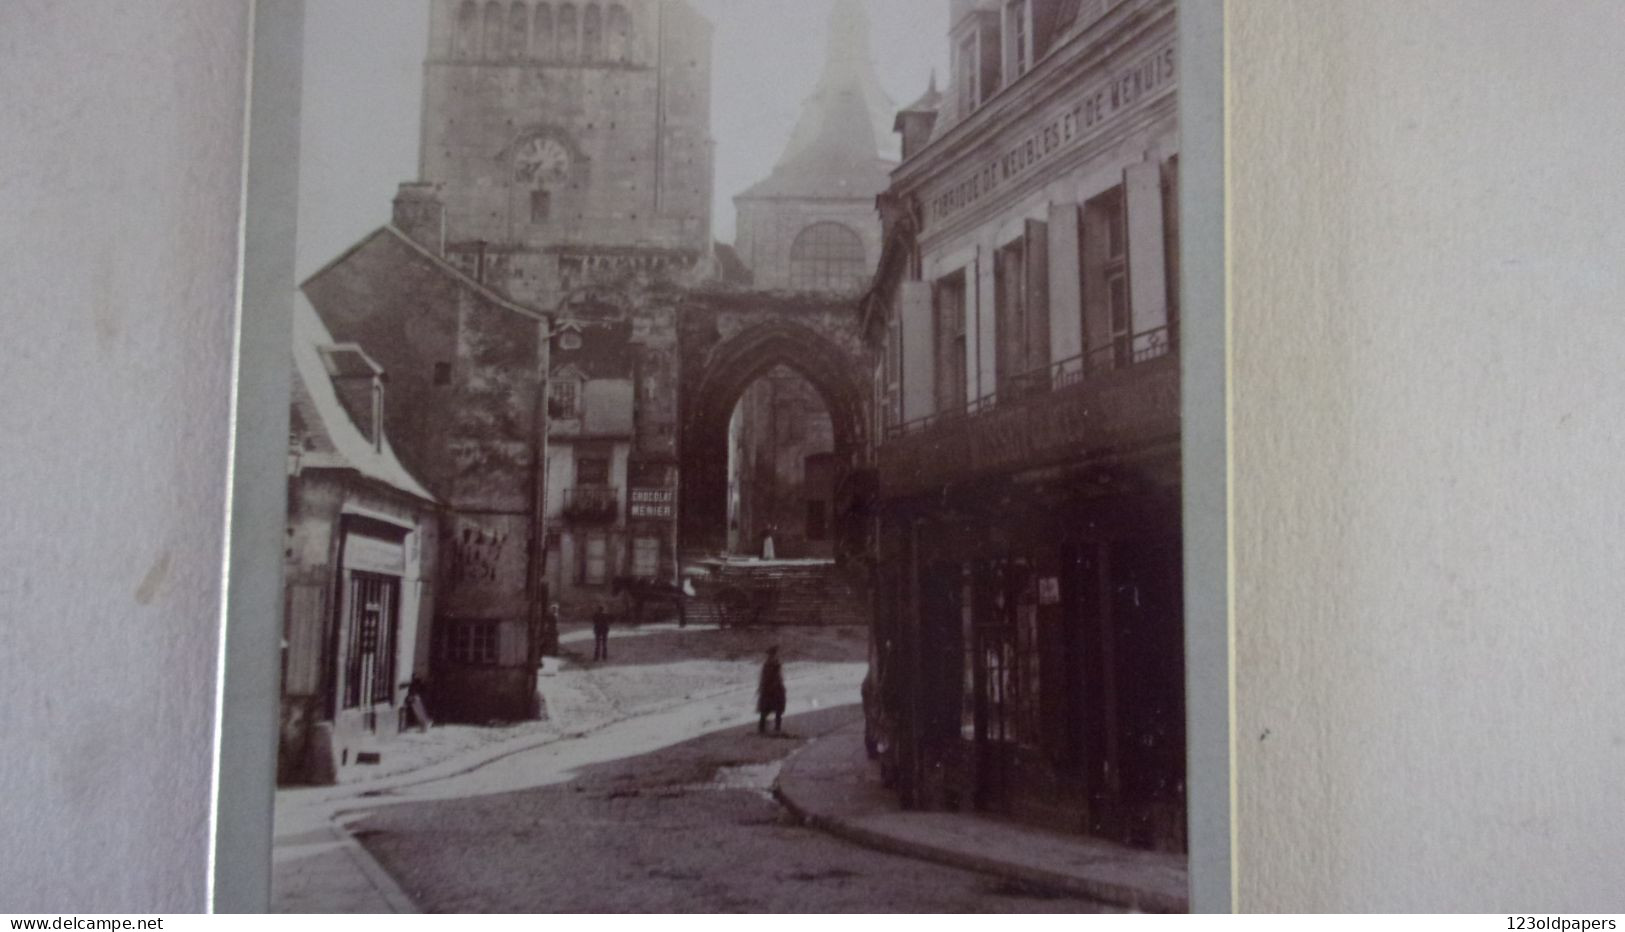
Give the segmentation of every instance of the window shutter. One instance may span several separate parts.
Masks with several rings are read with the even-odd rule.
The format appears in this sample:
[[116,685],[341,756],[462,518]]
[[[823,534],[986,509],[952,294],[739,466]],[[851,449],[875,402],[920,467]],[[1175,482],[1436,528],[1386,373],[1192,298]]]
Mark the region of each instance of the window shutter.
[[1074,203],[1050,204],[1048,231],[1049,274],[1048,281],[1049,350],[1051,361],[1071,359],[1083,353],[1082,312],[1082,298],[1079,241],[1079,207]]
[[899,295],[902,344],[902,404],[901,421],[906,422],[934,413],[934,357],[932,309],[929,283],[919,281],[906,281],[901,284]]
[[[1133,310],[1133,332],[1138,334],[1164,327],[1168,323],[1167,308],[1166,260],[1162,230],[1161,175],[1160,164],[1147,162],[1125,168],[1126,214],[1130,303]],[[1135,350],[1144,349],[1137,339]]]
[[1051,361],[1049,323],[1049,266],[1048,225],[1045,221],[1027,220],[1025,229],[1026,245],[1024,252],[1026,267],[1026,351],[1025,370],[1035,370],[1048,365]]

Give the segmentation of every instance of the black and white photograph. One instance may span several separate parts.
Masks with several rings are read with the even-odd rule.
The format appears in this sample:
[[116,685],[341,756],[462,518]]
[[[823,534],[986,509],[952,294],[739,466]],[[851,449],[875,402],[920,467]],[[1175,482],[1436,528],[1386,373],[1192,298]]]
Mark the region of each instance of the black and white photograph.
[[0,929],[148,932],[303,923],[729,927],[880,926],[917,913],[948,929],[1015,914],[1029,925],[1236,924],[1215,913],[1356,914],[1344,926],[1418,913],[1442,931],[1615,932],[1625,920],[1625,431],[1625,183],[1625,4],[1597,0],[0,0]]
[[1077,912],[1187,909],[1185,677],[1182,596],[1178,81],[1174,0],[487,0],[311,2],[305,23],[272,907],[285,912]]

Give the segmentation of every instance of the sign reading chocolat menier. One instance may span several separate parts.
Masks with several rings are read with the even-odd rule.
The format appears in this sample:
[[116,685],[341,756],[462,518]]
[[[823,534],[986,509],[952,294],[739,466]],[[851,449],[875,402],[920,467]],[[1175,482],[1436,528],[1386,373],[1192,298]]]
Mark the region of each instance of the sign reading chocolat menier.
[[630,490],[629,514],[633,518],[671,519],[674,515],[674,507],[675,497],[672,489],[643,489],[635,488]]
[[1176,65],[1176,49],[1171,38],[1152,52],[1141,57],[1069,99],[1064,109],[1052,115],[1039,127],[927,199],[926,227],[946,221],[959,211],[1049,159],[1099,134],[1110,119],[1174,85]]

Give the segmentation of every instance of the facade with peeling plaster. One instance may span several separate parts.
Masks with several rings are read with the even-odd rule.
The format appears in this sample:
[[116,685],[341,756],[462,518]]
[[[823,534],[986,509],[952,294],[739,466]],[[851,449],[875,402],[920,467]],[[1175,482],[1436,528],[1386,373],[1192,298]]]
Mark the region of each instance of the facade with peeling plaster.
[[429,664],[432,714],[457,719],[523,718],[536,714],[535,681],[539,659],[555,635],[544,627],[546,598],[540,543],[549,322],[546,316],[516,304],[458,271],[429,248],[391,226],[376,231],[307,280],[301,290],[335,339],[358,345],[387,372],[391,401],[382,420],[401,461],[444,506],[436,537],[439,556],[433,646]]

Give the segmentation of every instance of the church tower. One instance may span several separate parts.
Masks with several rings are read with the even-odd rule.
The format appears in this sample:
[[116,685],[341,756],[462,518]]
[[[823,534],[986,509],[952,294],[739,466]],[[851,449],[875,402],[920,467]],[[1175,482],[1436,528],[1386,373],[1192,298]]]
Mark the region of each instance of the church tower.
[[832,11],[822,72],[813,93],[806,99],[786,147],[770,175],[733,198],[738,212],[736,250],[759,288],[842,293],[859,291],[872,275],[879,255],[882,234],[873,198],[889,184],[889,173],[897,164],[896,140],[892,130],[896,108],[880,86],[871,55],[868,18],[861,0],[836,0]]
[[709,135],[710,25],[682,0],[559,2],[552,0],[433,0],[425,68],[419,184],[413,187],[410,218],[424,215],[426,197],[439,196],[441,222],[396,225],[489,286],[526,305],[550,311],[572,302],[572,295],[603,282],[634,276],[682,276],[704,270],[709,260],[713,145]]

